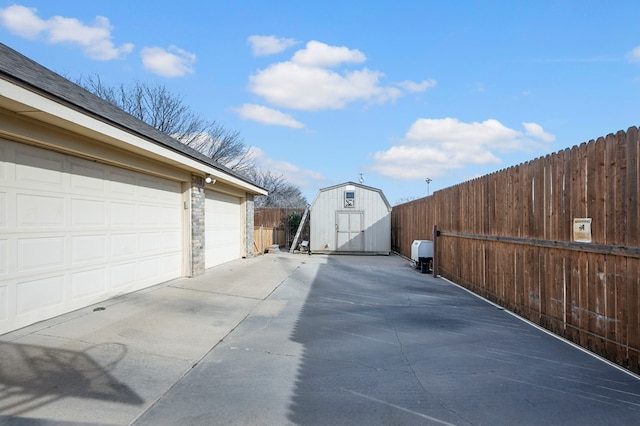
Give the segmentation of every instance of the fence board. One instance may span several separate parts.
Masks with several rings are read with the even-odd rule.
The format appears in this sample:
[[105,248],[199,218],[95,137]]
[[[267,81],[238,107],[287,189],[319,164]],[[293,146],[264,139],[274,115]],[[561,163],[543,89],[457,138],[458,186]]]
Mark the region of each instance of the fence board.
[[549,239],[554,240],[566,240],[563,236],[561,230],[565,228],[564,224],[563,207],[562,199],[563,197],[563,165],[564,151],[560,152],[552,155],[552,173],[551,180],[553,183],[552,203],[551,204],[553,210],[550,213],[552,230],[549,236]]
[[602,226],[603,222],[601,214],[602,208],[601,198],[603,195],[603,184],[600,176],[601,172],[601,168],[599,163],[603,160],[598,156],[600,155],[598,142],[592,140],[587,144],[586,151],[587,158],[586,161],[586,180],[585,184],[586,196],[586,210],[585,217],[592,218],[592,238],[593,242],[601,243],[603,240],[602,238],[603,230]]
[[606,358],[614,361],[620,363],[622,358],[618,356],[619,345],[615,342],[620,336],[619,326],[620,326],[617,308],[618,298],[616,287],[617,281],[616,260],[615,256],[606,256],[606,310],[608,320],[606,334],[605,336],[607,340],[604,355]]
[[640,170],[640,160],[639,155],[640,151],[638,130],[635,128],[630,128],[626,134],[626,140],[627,150],[626,154],[627,162],[627,174],[626,178],[627,182],[627,198],[628,202],[627,209],[627,221],[626,246],[636,246],[640,245],[640,234],[639,229],[640,225],[639,216],[640,196],[639,192]]
[[605,348],[604,337],[606,334],[606,329],[607,319],[605,309],[605,292],[604,283],[606,278],[605,263],[604,255],[588,253],[589,265],[593,267],[588,276],[587,284],[588,288],[587,309],[589,315],[587,331],[591,332],[588,347],[597,353],[603,353]]
[[540,158],[532,163],[533,176],[532,177],[533,190],[532,201],[532,214],[531,218],[532,222],[532,235],[536,238],[544,238],[545,222],[545,183],[544,176],[545,162],[544,158]]
[[563,161],[562,168],[563,166],[562,201],[562,215],[563,219],[562,240],[567,241],[572,241],[572,200],[571,196],[573,183],[572,179],[573,173],[571,159],[575,149],[565,149],[563,153]]
[[627,323],[627,334],[628,338],[627,341],[628,349],[627,356],[628,368],[636,372],[640,371],[639,358],[639,351],[640,347],[639,340],[639,319],[640,300],[639,302],[640,293],[638,287],[640,285],[638,259],[632,259],[626,258],[626,264],[627,269],[626,274],[626,283],[628,290],[626,295],[627,299],[626,311],[628,312]]
[[615,260],[616,304],[616,341],[620,343],[620,347],[617,348],[616,362],[625,367],[629,367],[629,354],[628,347],[629,343],[628,334],[628,328],[629,319],[628,310],[632,304],[628,303],[630,294],[628,290],[630,281],[627,276],[627,259],[618,257]]
[[283,246],[285,242],[285,230],[272,227],[256,226],[258,227],[254,227],[254,255],[263,254],[269,248],[275,245]]

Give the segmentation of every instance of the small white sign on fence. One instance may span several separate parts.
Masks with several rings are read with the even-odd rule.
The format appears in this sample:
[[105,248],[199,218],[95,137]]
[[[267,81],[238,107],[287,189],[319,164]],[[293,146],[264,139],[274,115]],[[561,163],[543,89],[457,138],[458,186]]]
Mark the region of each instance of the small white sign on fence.
[[573,238],[575,242],[582,242],[591,243],[592,241],[591,230],[592,218],[574,218],[573,231]]

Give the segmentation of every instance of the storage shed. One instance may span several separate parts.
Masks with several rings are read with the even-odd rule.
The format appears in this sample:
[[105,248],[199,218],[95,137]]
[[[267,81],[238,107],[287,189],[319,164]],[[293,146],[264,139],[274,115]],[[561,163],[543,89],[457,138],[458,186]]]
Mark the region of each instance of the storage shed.
[[390,254],[391,240],[391,207],[381,190],[352,182],[348,182],[320,190],[310,208],[310,248],[312,253],[319,253]]

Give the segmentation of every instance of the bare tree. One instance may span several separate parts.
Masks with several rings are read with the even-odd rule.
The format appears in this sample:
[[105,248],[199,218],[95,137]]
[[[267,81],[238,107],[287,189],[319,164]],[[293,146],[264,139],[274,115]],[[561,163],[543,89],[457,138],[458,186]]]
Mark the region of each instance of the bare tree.
[[269,171],[262,171],[255,169],[248,174],[255,183],[269,191],[268,196],[256,196],[254,202],[256,208],[265,207],[278,207],[301,208],[305,208],[308,204],[306,199],[303,195],[298,187],[288,182],[284,176],[275,174]]
[[98,75],[78,78],[77,83],[85,89],[166,134],[171,136],[216,161],[249,178],[258,185],[268,190],[270,195],[256,197],[255,202],[256,207],[281,207],[304,208],[308,203],[298,187],[288,182],[284,176],[261,170],[256,167],[239,131],[229,130],[216,121],[207,121],[195,113],[184,103],[182,98],[172,93],[163,85],[146,83],[138,81],[129,86],[123,84],[117,87],[109,86],[102,81]]
[[170,92],[165,86],[158,84],[151,84],[137,81],[131,86],[122,85],[115,87],[107,85],[98,76],[80,77],[77,83],[89,91],[166,134],[193,148],[216,161],[238,172],[247,173],[254,168],[249,152],[239,131],[229,130],[216,121],[208,121],[197,115],[184,103],[181,97]]
[[398,205],[406,203],[419,199],[421,197],[415,196],[407,196],[399,198],[396,202],[396,205]]

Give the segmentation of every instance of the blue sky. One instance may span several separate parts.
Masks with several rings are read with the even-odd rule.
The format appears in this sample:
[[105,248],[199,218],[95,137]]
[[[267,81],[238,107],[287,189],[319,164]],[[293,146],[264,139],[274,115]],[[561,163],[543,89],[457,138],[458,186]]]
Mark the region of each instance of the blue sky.
[[369,2],[343,1],[172,1],[0,0],[0,41],[50,69],[73,80],[95,74],[113,86],[138,80],[163,84],[199,114],[240,132],[261,168],[283,174],[312,201],[320,188],[364,177],[364,184],[382,189],[391,204],[427,195],[426,178],[431,192],[640,124],[640,29],[637,1],[583,0],[408,1],[402,0]]

